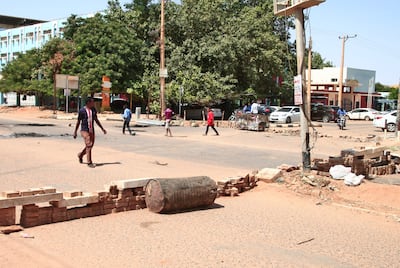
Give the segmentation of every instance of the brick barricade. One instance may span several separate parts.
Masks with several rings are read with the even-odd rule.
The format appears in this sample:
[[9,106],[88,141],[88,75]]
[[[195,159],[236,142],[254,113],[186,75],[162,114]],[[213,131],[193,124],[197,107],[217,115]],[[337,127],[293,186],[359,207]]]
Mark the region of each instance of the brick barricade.
[[[55,188],[49,187],[19,191],[6,191],[0,193],[0,222],[0,226],[10,226],[16,224],[16,206],[22,206],[20,221],[20,225],[25,228],[83,218],[92,217],[114,213],[146,208],[144,187],[149,179],[129,180],[112,182],[110,185],[106,186],[106,191],[100,191],[93,193],[84,193],[81,191],[70,191],[62,194],[60,192],[57,196],[64,196],[60,198],[55,198],[54,195],[49,196],[48,194],[56,194]],[[39,204],[46,203],[46,200],[50,205],[40,207]],[[34,202],[38,199],[38,204],[30,204],[29,202]],[[10,204],[16,204],[12,206],[6,207]],[[124,188],[132,186],[134,188]]]
[[[150,179],[138,179],[134,180],[129,180],[115,181],[106,186],[105,191],[100,191],[92,193],[83,193],[82,191],[76,190],[63,193],[58,193],[54,187],[46,187],[21,191],[6,191],[0,193],[0,226],[10,226],[16,224],[16,207],[22,206],[21,215],[19,224],[25,228],[54,223],[121,212],[146,208],[145,193],[145,186]],[[256,186],[256,179],[254,175],[247,175],[244,177],[231,178],[222,182],[218,182],[218,191],[220,195],[236,195],[242,192],[250,189]],[[46,203],[50,205],[42,206],[38,206]]]

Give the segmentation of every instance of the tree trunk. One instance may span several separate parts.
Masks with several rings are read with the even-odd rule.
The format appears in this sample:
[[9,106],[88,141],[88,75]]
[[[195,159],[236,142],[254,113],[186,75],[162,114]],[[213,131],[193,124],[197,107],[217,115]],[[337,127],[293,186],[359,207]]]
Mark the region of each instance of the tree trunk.
[[146,204],[150,211],[159,213],[166,212],[173,212],[209,206],[213,204],[217,194],[217,185],[213,180],[205,176],[195,177],[169,179],[154,179],[149,181],[146,187]]

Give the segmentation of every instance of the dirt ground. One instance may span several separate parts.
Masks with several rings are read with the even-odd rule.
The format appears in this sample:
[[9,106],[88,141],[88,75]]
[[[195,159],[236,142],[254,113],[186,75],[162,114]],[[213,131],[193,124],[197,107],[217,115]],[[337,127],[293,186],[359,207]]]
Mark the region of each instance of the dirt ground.
[[[22,239],[19,232],[8,236],[0,235],[0,267],[18,267],[22,266],[39,267],[127,267],[355,267],[397,267],[400,262],[400,187],[366,181],[357,187],[344,186],[342,181],[331,180],[329,187],[313,187],[302,182],[300,173],[296,171],[286,175],[281,183],[267,184],[260,182],[258,187],[235,198],[226,197],[215,200],[221,208],[169,215],[152,214],[146,210],[133,211],[30,228],[23,231],[35,237]],[[216,180],[227,177],[248,174],[250,169],[194,161],[193,159],[174,159],[135,152],[122,151],[108,146],[96,145],[94,154],[101,157],[102,166],[90,170],[72,157],[81,146],[81,141],[36,138],[18,139],[0,139],[0,190],[21,189],[51,185],[61,191],[77,189],[88,191],[101,190],[104,184],[117,179],[149,177],[177,177],[206,175]],[[398,142],[390,136],[385,140],[382,133],[370,129],[364,134],[359,131],[365,126],[355,122],[354,128],[342,134],[336,128],[326,127],[317,128],[319,137],[312,155],[323,158],[338,153],[344,148],[381,145],[397,148]],[[229,147],[242,141],[243,134],[252,138],[241,146],[254,149],[267,138],[277,141],[268,145],[268,149],[297,152],[299,147],[298,138],[278,128],[264,133],[248,133],[225,129],[226,139],[188,135],[187,139],[195,143],[202,143]],[[40,111],[36,108],[0,108],[0,119],[45,122],[53,117],[52,111]],[[106,119],[118,119],[120,115],[101,115],[102,123],[112,125]],[[74,121],[58,121],[67,126]],[[8,130],[0,129],[0,135],[5,135]],[[146,133],[153,137],[158,139],[157,133]],[[107,135],[118,135],[112,130]],[[156,163],[169,163],[163,167]],[[372,130],[375,137],[368,136]],[[282,164],[288,160],[282,159]]]

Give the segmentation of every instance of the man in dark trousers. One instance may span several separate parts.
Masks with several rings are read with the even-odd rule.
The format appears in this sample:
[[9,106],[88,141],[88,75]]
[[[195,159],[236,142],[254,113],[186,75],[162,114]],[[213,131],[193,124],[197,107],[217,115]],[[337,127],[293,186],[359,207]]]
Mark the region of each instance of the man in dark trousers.
[[129,126],[131,119],[132,115],[131,111],[126,104],[125,106],[124,104],[123,120],[124,118],[123,129],[122,131],[124,135],[126,127],[131,135],[135,135],[135,134],[130,128],[130,124]]
[[94,106],[94,98],[88,98],[84,107],[79,110],[78,118],[75,129],[73,138],[76,139],[79,126],[81,126],[81,135],[85,142],[85,146],[83,150],[78,154],[79,162],[82,163],[83,161],[83,157],[86,153],[87,157],[87,161],[88,167],[94,168],[95,164],[92,162],[91,151],[93,147],[95,139],[94,124],[95,121],[102,130],[105,135],[107,133],[101,124],[97,117],[97,112]]
[[210,127],[214,130],[217,136],[219,136],[219,134],[217,130],[215,129],[214,124],[214,114],[212,110],[213,109],[207,108],[208,113],[207,118],[207,124],[206,131],[204,135],[207,136],[209,128]]

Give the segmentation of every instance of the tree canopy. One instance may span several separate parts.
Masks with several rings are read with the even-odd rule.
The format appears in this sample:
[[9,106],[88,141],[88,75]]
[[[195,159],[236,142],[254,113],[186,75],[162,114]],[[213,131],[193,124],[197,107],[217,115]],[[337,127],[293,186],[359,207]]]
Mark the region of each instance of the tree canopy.
[[[290,41],[289,28],[293,26],[292,19],[274,17],[272,1],[228,0],[182,0],[180,5],[168,0],[166,6],[166,65],[168,69],[167,88],[167,102],[178,103],[180,90],[184,89],[184,100],[191,103],[208,104],[237,99],[246,92],[253,92],[260,98],[283,98],[287,104],[292,100],[292,77],[296,67],[294,45]],[[0,82],[0,91],[38,91],[44,94],[50,94],[55,73],[79,75],[82,95],[91,94],[101,91],[101,76],[108,75],[113,83],[112,93],[124,93],[128,88],[132,89],[136,97],[145,103],[149,103],[153,110],[157,109],[159,94],[159,46],[160,24],[160,5],[150,0],[134,0],[123,7],[118,0],[110,0],[106,11],[87,18],[70,15],[65,26],[63,39],[54,38],[39,50],[33,50],[21,55],[2,70],[3,78]],[[312,66],[322,67],[332,65],[315,52]]]

